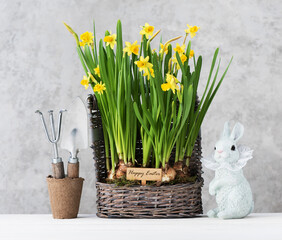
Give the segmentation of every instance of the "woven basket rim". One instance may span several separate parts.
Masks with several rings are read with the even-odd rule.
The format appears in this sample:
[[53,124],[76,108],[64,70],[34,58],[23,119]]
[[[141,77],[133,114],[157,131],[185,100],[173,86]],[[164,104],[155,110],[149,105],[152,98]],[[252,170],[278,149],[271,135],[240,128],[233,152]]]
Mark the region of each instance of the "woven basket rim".
[[203,186],[204,179],[201,177],[200,177],[194,182],[183,183],[179,183],[170,185],[163,185],[159,186],[151,185],[144,185],[146,186],[139,185],[121,186],[119,186],[115,184],[104,183],[100,182],[96,182],[96,186],[101,186],[110,188],[118,190],[121,189],[132,189],[130,190],[136,189],[140,189],[144,190],[149,189],[147,190],[156,189],[171,189],[187,187],[196,187]]

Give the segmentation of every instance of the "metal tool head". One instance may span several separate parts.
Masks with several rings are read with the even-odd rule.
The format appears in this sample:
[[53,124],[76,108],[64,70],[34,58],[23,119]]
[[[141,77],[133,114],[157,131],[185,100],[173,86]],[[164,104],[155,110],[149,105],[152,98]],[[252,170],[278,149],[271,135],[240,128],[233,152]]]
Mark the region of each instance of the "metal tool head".
[[64,120],[62,132],[62,139],[60,147],[69,151],[71,155],[70,162],[75,162],[77,158],[77,155],[80,150],[88,147],[88,134],[87,113],[86,108],[81,98],[77,97],[69,107],[68,112]]
[[50,137],[49,131],[48,131],[44,117],[44,116],[40,110],[36,110],[35,113],[38,113],[40,116],[43,126],[46,136],[49,142],[53,144],[54,153],[54,157],[52,160],[53,163],[57,163],[62,162],[62,159],[58,156],[58,152],[57,143],[58,142],[60,138],[61,128],[62,117],[62,113],[66,111],[67,110],[63,109],[59,111],[59,115],[57,129],[57,134],[55,128],[54,121],[53,110],[50,110],[48,111],[50,120],[51,130],[52,137]]

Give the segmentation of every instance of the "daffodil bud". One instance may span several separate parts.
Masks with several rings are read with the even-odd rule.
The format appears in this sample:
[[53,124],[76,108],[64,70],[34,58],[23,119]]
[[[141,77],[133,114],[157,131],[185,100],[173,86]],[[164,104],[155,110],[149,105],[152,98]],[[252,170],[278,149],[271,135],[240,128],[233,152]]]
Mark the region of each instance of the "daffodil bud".
[[78,46],[80,46],[79,41],[78,35],[74,32],[72,28],[64,22],[63,23],[68,30],[75,38],[77,45]]

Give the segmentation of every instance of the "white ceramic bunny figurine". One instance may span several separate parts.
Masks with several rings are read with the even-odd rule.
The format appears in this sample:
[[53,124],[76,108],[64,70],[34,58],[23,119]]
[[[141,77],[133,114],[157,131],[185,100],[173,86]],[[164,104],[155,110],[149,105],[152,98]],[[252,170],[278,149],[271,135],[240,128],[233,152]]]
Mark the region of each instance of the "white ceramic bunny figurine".
[[242,146],[237,146],[237,141],[243,136],[244,128],[242,124],[236,123],[231,133],[229,129],[229,124],[227,121],[224,126],[224,130],[220,140],[216,143],[213,156],[209,159],[202,159],[203,164],[210,169],[215,170],[215,177],[209,185],[209,193],[216,196],[216,200],[218,207],[207,212],[208,217],[217,217],[223,219],[238,218],[242,218],[253,212],[254,204],[252,196],[252,192],[249,184],[243,174],[242,168],[246,165],[247,161],[252,158],[252,151],[250,148]]

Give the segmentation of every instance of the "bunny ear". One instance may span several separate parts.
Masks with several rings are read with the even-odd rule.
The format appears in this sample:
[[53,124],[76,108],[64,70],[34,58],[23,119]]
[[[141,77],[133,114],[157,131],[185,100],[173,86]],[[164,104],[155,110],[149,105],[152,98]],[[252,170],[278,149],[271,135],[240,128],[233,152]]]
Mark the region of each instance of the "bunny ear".
[[235,141],[238,141],[243,135],[244,131],[244,127],[241,123],[237,122],[234,127],[230,136],[231,139]]
[[229,137],[230,136],[230,132],[229,123],[227,120],[224,125],[224,131],[223,129],[222,137]]

